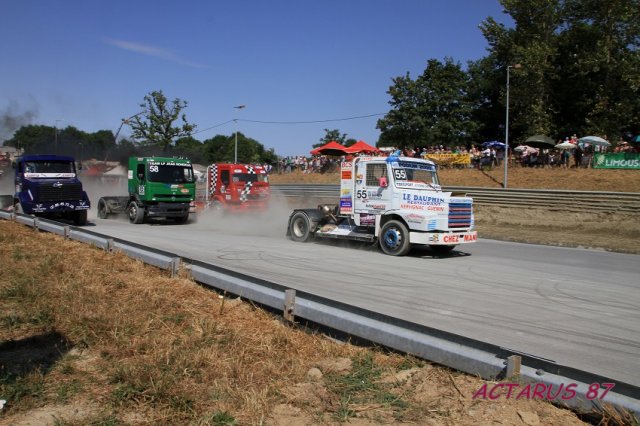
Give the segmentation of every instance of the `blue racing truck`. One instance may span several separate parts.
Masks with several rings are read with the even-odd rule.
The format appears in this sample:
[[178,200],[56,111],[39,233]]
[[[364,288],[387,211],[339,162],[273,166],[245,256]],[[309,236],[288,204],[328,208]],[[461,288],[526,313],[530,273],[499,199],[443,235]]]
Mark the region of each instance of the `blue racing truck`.
[[15,170],[15,184],[14,209],[15,213],[29,214],[56,219],[59,218],[73,221],[75,225],[87,225],[87,214],[90,207],[90,201],[77,175],[75,162],[73,157],[52,155],[26,155],[16,159]]

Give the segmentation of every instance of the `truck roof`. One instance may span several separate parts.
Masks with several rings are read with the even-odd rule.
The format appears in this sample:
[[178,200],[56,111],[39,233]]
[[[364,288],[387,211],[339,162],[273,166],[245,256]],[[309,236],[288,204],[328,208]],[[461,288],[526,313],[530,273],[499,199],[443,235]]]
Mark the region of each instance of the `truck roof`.
[[158,157],[154,156],[152,157],[133,157],[135,158],[140,162],[147,162],[151,161],[156,162],[170,162],[182,164],[191,164],[191,160],[189,159],[184,158],[164,157]]
[[252,167],[255,169],[262,170],[265,168],[261,165],[256,165],[237,163],[215,163],[216,164],[213,164],[219,168],[238,168],[247,169],[248,167]]
[[399,156],[387,156],[389,157],[372,156],[370,157],[366,156],[364,157],[356,157],[353,161],[355,162],[357,158],[357,161],[364,162],[377,161],[390,163],[399,162],[412,162],[426,164],[434,166],[437,164],[432,161],[428,159],[411,157]]
[[44,155],[25,155],[18,157],[17,161],[64,161],[73,162],[75,161],[74,157],[68,156],[63,156],[46,154]]

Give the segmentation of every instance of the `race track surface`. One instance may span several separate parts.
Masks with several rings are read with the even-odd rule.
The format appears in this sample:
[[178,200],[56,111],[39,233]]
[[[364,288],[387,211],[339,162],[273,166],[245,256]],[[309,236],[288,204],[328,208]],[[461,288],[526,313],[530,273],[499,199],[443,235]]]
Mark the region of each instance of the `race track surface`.
[[275,282],[279,284],[431,327],[462,335],[639,386],[640,379],[640,256],[599,251],[504,242],[480,239],[479,243],[459,246],[449,257],[433,257],[429,249],[415,250],[407,257],[389,257],[367,244],[333,241],[295,243],[285,237],[288,210],[257,217],[233,215],[200,214],[196,223],[176,225],[160,221],[150,224],[132,225],[122,218],[101,220],[94,217],[88,230],[143,244]]

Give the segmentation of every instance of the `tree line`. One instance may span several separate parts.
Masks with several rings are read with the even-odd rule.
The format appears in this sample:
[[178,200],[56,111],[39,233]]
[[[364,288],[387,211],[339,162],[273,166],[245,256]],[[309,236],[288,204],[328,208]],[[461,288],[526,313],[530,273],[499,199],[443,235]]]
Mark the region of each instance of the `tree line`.
[[466,69],[452,58],[430,59],[423,73],[414,79],[408,74],[393,79],[393,84],[388,91],[391,109],[376,125],[382,132],[377,146],[468,145],[472,143],[505,139],[507,86],[507,69],[509,73],[509,140],[518,143],[532,135],[544,134],[557,139],[573,135],[598,135],[613,141],[629,139],[640,132],[640,0],[500,0],[505,12],[513,19],[515,26],[509,29],[490,16],[479,25],[489,45],[488,56],[467,63]]
[[[81,131],[72,126],[60,129],[42,125],[28,125],[22,127],[15,132],[13,137],[5,142],[5,146],[12,146],[22,149],[28,154],[44,153],[74,156],[79,161],[94,159],[105,161],[118,161],[125,165],[129,156],[178,156],[188,158],[194,163],[209,164],[216,162],[233,162],[234,158],[235,135],[220,135],[201,141],[189,136],[184,136],[165,146],[161,143],[144,141],[140,142],[127,138],[122,138],[116,142],[114,132],[107,130],[101,130],[93,133]],[[263,144],[238,132],[238,161],[244,163],[276,164],[278,158],[273,149],[265,149]]]

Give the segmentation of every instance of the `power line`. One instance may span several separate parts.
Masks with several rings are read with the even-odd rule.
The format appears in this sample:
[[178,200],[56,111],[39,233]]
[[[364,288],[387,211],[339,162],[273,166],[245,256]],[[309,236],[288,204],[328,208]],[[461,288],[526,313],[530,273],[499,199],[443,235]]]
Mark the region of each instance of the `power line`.
[[231,122],[235,121],[237,120],[232,119],[227,121],[226,121],[210,127],[196,131],[191,133],[192,135],[195,134],[201,133],[218,127],[222,126]]
[[280,124],[284,125],[301,124],[306,124],[321,123],[330,122],[345,121],[386,115],[386,113],[375,113],[377,114],[372,114],[360,116],[356,116],[344,118],[327,119],[323,120],[301,121],[264,121],[260,120],[240,119],[232,119],[216,125],[202,129],[192,133],[192,134],[196,134],[204,132],[224,125],[235,121],[255,123],[266,124]]
[[341,121],[345,121],[364,118],[367,118],[386,115],[386,113],[376,113],[378,114],[373,114],[361,116],[357,116],[345,118],[329,119],[324,120],[302,121],[266,121],[243,119],[238,119],[238,121],[257,123],[268,124],[308,124],[328,122]]

